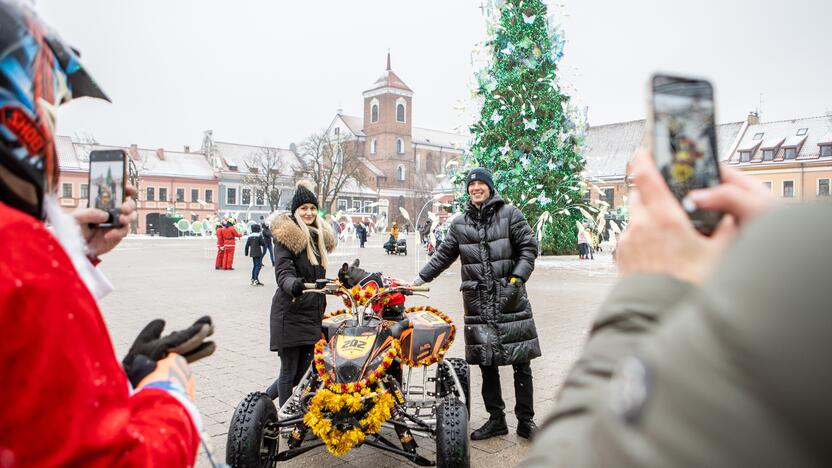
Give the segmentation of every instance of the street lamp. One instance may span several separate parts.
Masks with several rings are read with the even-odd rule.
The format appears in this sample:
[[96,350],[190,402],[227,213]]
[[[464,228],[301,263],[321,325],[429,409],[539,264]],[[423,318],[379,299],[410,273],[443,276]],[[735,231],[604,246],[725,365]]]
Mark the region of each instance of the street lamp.
[[[421,243],[419,237],[420,234],[418,229],[414,229],[414,247],[415,253],[414,257],[415,263],[415,273],[418,274],[419,268],[419,253],[421,249]],[[416,223],[420,219],[422,214],[427,206],[432,204],[437,201],[445,195],[444,193],[437,193],[432,197],[424,204],[416,218]]]

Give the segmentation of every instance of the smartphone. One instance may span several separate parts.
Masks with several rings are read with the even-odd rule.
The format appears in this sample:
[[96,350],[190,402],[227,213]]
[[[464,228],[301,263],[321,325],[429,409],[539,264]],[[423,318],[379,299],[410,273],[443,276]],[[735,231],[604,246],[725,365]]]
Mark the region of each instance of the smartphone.
[[88,206],[105,211],[109,214],[108,220],[96,226],[101,228],[120,227],[119,218],[121,205],[124,203],[126,195],[127,171],[127,155],[125,151],[117,149],[115,150],[95,150],[90,152],[88,195]]
[[653,156],[660,171],[671,191],[681,203],[697,230],[705,234],[711,234],[723,216],[721,212],[699,210],[684,201],[688,193],[692,190],[717,186],[721,181],[719,168],[715,127],[715,108],[713,87],[707,80],[659,74],[651,76],[649,89],[650,99],[648,125]]

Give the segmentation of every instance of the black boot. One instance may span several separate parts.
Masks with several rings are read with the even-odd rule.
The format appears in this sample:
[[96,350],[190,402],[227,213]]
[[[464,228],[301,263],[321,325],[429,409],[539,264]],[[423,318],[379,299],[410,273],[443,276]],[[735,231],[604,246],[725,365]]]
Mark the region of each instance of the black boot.
[[471,435],[471,440],[484,440],[496,436],[508,434],[508,429],[506,423],[505,417],[497,418],[491,417],[483,426],[476,430]]
[[530,440],[532,440],[537,430],[537,426],[533,420],[526,421],[518,421],[517,434],[521,437]]

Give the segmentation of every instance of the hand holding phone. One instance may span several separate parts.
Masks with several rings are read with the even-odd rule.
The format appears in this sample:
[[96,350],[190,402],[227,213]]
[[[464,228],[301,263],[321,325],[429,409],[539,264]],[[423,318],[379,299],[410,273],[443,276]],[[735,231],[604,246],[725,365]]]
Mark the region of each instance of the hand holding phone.
[[120,209],[126,198],[127,174],[127,155],[125,150],[95,150],[90,152],[88,207],[97,209],[107,212],[109,216],[106,222],[94,226],[99,228],[122,227],[119,219]]
[[718,158],[715,125],[715,108],[712,85],[706,80],[657,74],[650,79],[650,99],[648,125],[652,153],[655,163],[671,191],[684,208],[697,230],[709,235],[717,226],[722,216],[722,212],[701,210],[685,199],[692,190],[714,187],[721,182]]

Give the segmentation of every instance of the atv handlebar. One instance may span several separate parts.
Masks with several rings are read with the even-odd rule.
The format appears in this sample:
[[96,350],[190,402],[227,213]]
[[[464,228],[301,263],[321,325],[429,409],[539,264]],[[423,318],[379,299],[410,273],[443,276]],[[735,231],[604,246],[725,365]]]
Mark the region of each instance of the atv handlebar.
[[[430,288],[427,286],[411,286],[401,285],[403,286],[397,286],[389,289],[393,290],[398,289],[403,289],[407,291],[418,292],[429,292]],[[334,292],[338,291],[336,283],[331,282],[326,284],[320,291],[325,292]],[[318,290],[315,283],[304,283],[304,290]]]

